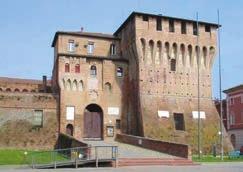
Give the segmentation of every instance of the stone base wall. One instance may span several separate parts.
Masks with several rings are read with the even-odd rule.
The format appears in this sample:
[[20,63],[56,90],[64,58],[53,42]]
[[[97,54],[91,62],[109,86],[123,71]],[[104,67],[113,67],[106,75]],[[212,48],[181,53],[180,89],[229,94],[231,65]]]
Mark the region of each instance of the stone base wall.
[[182,144],[164,141],[141,137],[129,135],[121,134],[117,134],[116,137],[116,141],[117,141],[142,147],[144,148],[153,150],[158,151],[163,153],[167,153],[172,155],[181,157],[191,159],[191,151],[189,146],[185,144]]
[[[56,144],[58,135],[58,119],[56,106],[56,102],[58,98],[55,95],[43,93],[0,93],[0,137],[1,135],[0,143],[0,147],[5,148],[34,149],[53,149]],[[37,127],[33,124],[34,118],[34,114],[35,110],[43,110],[43,124],[41,127]]]
[[[142,97],[142,115],[144,132],[144,136],[150,138],[162,140],[166,140],[170,142],[174,142],[188,144],[192,147],[192,152],[197,152],[198,138],[198,119],[193,118],[192,111],[197,111],[197,99],[193,98],[173,97],[160,97],[151,95],[149,96],[147,95]],[[201,119],[201,133],[202,153],[211,153],[211,149],[213,144],[219,144],[220,138],[218,133],[220,130],[219,122],[220,122],[219,116],[213,103],[210,99],[201,99],[200,111],[204,111],[206,115],[206,119]],[[185,130],[176,130],[175,128],[174,113],[182,113],[184,117]],[[168,118],[158,118],[158,110],[168,111],[170,115]],[[227,136],[224,140],[225,150],[227,151],[232,149],[232,146]]]

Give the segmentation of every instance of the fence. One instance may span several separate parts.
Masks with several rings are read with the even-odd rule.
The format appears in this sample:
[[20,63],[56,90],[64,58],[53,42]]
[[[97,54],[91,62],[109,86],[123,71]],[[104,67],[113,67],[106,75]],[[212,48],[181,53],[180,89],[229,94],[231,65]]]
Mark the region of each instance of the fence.
[[84,165],[88,163],[95,163],[96,168],[97,167],[99,166],[99,162],[115,162],[115,166],[117,166],[118,147],[116,146],[95,146],[93,147],[89,146],[87,147],[81,147],[62,149],[58,149],[51,151],[34,152],[32,153],[30,158],[31,160],[31,164],[32,168],[51,168],[51,167],[55,168],[63,166],[69,166],[73,165],[77,168],[80,165]]

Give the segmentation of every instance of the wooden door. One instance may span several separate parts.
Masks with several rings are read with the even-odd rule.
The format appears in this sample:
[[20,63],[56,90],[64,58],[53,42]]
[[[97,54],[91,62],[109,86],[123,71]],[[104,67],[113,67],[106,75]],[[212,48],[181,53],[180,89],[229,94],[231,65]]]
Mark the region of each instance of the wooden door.
[[102,136],[102,123],[101,114],[97,112],[85,112],[84,115],[84,137],[87,138],[100,138],[101,140]]

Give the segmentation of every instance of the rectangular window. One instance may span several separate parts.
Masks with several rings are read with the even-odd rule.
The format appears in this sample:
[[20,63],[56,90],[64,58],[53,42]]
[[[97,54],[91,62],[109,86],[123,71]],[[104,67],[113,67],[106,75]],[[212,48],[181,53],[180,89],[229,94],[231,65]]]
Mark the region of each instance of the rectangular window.
[[187,33],[186,22],[182,21],[181,24],[181,34],[186,34]]
[[149,20],[147,15],[143,15],[143,21],[148,21]]
[[43,110],[35,110],[34,113],[33,125],[36,127],[43,127]]
[[116,119],[116,129],[121,129],[121,120],[120,119]]
[[88,55],[89,54],[93,54],[94,50],[94,43],[93,42],[89,42],[87,48]]
[[171,62],[170,67],[171,71],[176,71],[176,60],[175,59],[171,59]]
[[230,105],[233,105],[234,103],[234,98],[230,98]]
[[68,51],[70,52],[74,52],[75,51],[75,47],[74,40],[69,40],[68,45]]
[[211,29],[210,25],[205,25],[205,32],[211,32]]
[[66,120],[74,120],[74,114],[75,108],[72,106],[67,106],[66,109]]
[[157,31],[162,31],[162,19],[159,17],[157,17],[156,23],[156,27]]
[[195,21],[193,24],[193,35],[198,35],[197,23]]
[[184,131],[185,130],[184,117],[182,113],[174,113],[174,118],[175,128],[176,130],[180,130]]
[[174,32],[175,31],[174,26],[174,20],[170,19],[169,22],[169,32]]
[[116,48],[115,44],[111,44],[110,47],[110,54],[112,55],[116,55]]

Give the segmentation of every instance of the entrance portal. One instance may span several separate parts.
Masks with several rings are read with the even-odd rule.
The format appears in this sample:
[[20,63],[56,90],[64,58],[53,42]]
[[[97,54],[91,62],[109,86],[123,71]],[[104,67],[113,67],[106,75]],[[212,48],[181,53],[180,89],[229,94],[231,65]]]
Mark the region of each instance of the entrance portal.
[[103,134],[103,113],[101,107],[96,104],[90,104],[85,108],[84,115],[84,138],[93,139],[102,139]]

